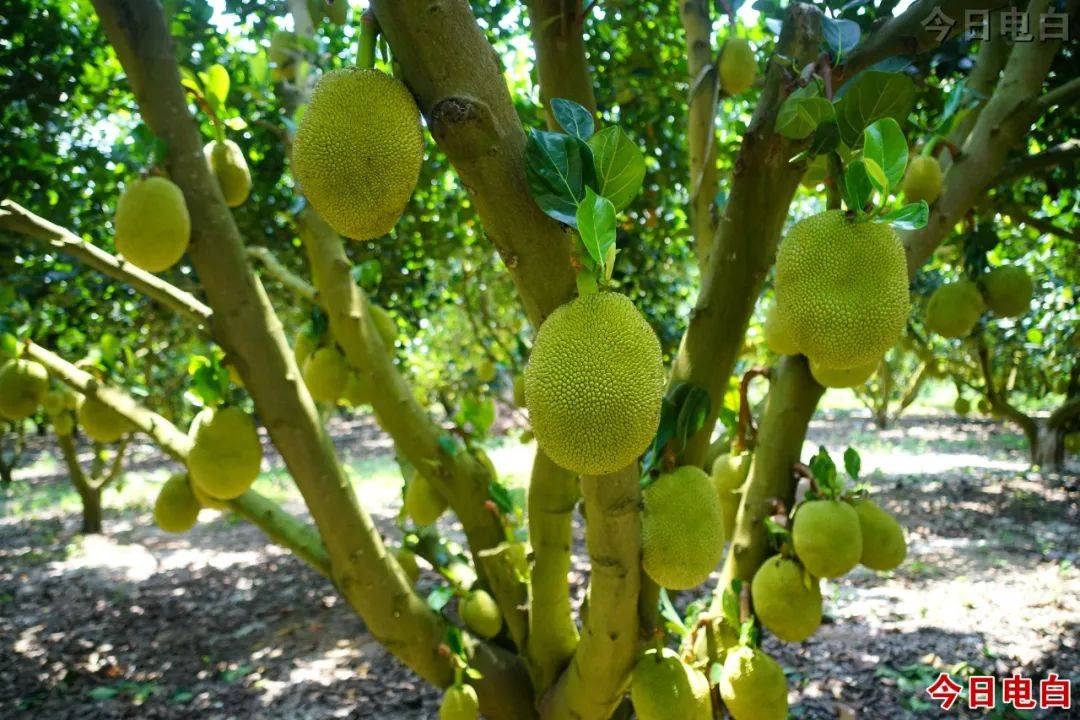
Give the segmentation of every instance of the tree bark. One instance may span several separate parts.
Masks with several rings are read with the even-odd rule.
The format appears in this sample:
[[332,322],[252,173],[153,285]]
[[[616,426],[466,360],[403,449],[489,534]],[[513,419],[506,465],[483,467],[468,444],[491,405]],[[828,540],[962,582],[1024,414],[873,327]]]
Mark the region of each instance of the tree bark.
[[582,31],[585,18],[582,0],[527,0],[531,36],[537,59],[537,70],[541,99],[549,130],[561,130],[552,112],[550,103],[555,97],[571,100],[585,107],[595,115],[597,110],[590,73],[588,67]]

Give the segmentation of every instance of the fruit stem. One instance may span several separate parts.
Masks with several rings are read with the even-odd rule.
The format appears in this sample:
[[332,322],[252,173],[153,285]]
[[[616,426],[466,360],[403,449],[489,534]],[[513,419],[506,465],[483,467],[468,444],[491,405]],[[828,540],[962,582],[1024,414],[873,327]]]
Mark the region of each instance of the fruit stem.
[[740,453],[748,449],[752,450],[756,440],[757,427],[751,412],[748,397],[748,388],[751,381],[758,376],[770,377],[770,370],[766,367],[754,367],[747,371],[741,379],[739,392],[740,400],[739,418],[736,435],[732,443],[732,455]]
[[375,51],[378,32],[378,24],[374,12],[370,8],[361,14],[360,23],[360,33],[356,66],[363,69],[372,69],[375,64]]

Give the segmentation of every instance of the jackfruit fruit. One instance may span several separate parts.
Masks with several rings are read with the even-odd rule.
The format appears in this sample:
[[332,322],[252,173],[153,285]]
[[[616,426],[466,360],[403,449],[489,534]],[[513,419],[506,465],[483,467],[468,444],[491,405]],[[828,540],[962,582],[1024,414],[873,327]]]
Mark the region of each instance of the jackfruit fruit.
[[299,124],[293,146],[293,171],[305,195],[315,209],[340,235],[359,240],[374,239],[389,232],[397,222],[416,185],[423,156],[423,142],[417,106],[406,87],[390,75],[371,69],[348,68],[324,74],[315,87],[311,101]]
[[954,338],[966,336],[971,332],[985,308],[982,297],[976,285],[967,279],[962,279],[955,282],[943,285],[936,289],[930,298],[927,307],[925,321],[928,328],[945,338]]
[[717,457],[713,462],[711,470],[711,479],[717,493],[722,510],[724,533],[724,541],[730,541],[735,528],[737,514],[739,505],[741,501],[741,489],[747,478],[751,465],[752,455],[746,452],[735,454],[724,454]]
[[114,443],[135,429],[126,418],[97,398],[92,396],[85,396],[80,403],[77,412],[78,423],[89,438],[99,443]]
[[812,359],[809,363],[811,373],[816,381],[825,388],[844,388],[857,387],[866,383],[875,373],[880,363],[880,359],[863,365],[848,369],[834,369],[822,367]]
[[153,516],[156,523],[162,530],[172,533],[181,533],[191,529],[197,523],[200,505],[189,486],[187,478],[181,473],[170,477],[162,486],[156,499],[153,511]]
[[858,513],[846,502],[834,500],[805,501],[796,511],[792,533],[793,543],[796,555],[810,573],[816,577],[833,578],[842,576],[858,564],[862,554],[862,539]]
[[313,399],[319,402],[336,402],[342,395],[346,389],[350,370],[345,358],[337,348],[330,346],[317,349],[306,361],[303,370],[304,381]]
[[515,405],[520,408],[525,408],[525,385],[524,376],[519,375],[514,378],[513,385],[513,401]]
[[251,176],[243,151],[234,141],[226,139],[220,142],[214,141],[207,143],[204,148],[204,154],[219,185],[228,207],[237,207],[247,199],[251,188]]
[[842,369],[865,365],[878,359],[898,341],[906,323],[909,308],[907,266],[904,248],[889,225],[848,221],[842,211],[832,210],[801,220],[792,227],[780,248],[776,265],[776,294],[778,310],[790,332],[793,342],[803,353],[823,367]]
[[926,156],[917,156],[910,161],[901,186],[905,199],[908,203],[918,203],[921,199],[929,205],[933,204],[941,194],[942,186],[942,171],[939,163],[935,158]]
[[970,401],[966,398],[962,397],[958,397],[954,404],[954,411],[957,415],[964,416],[970,412]]
[[184,254],[190,242],[190,219],[183,194],[179,187],[167,179],[155,176],[130,182],[119,199],[114,220],[115,246],[124,259],[148,272],[161,272],[173,266]]
[[993,408],[991,402],[987,398],[983,397],[978,400],[977,405],[977,409],[980,413],[984,415],[988,415],[992,414]]
[[416,473],[408,483],[405,491],[404,504],[405,511],[417,525],[429,525],[434,523],[447,508],[448,504],[446,500],[430,483],[423,475]]
[[786,678],[780,665],[761,650],[743,646],[729,651],[724,663],[719,685],[720,694],[733,720],[786,720],[788,710]]
[[721,54],[719,65],[719,71],[721,86],[725,93],[731,96],[739,95],[753,85],[757,71],[756,57],[752,48],[746,39],[737,37],[730,37],[724,44]]
[[822,597],[817,578],[810,578],[808,588],[802,565],[793,560],[776,554],[764,562],[754,575],[751,586],[751,595],[755,614],[761,623],[780,640],[788,642],[801,642],[811,636],[820,625],[822,616]]
[[664,648],[659,652],[655,649],[647,650],[637,662],[632,672],[630,689],[632,706],[638,720],[710,720],[712,716],[708,681],[700,672],[684,663],[672,649]]
[[193,493],[200,505],[205,508],[222,511],[229,509],[228,501],[216,498],[202,491],[193,483],[189,482]]
[[415,553],[405,548],[398,548],[395,552],[395,558],[409,580],[410,584],[415,584],[419,577],[420,571]]
[[1003,318],[1017,317],[1028,311],[1034,291],[1032,280],[1023,268],[1016,266],[1002,266],[987,272],[981,279],[983,294],[986,305],[994,315]]
[[372,402],[372,396],[371,389],[356,371],[349,371],[348,377],[342,397],[346,404],[353,408],[362,406]]
[[320,341],[305,332],[301,332],[296,337],[294,341],[293,350],[294,358],[299,368],[303,369],[307,360],[318,347]]
[[218,409],[206,408],[197,415],[189,430],[189,436],[193,443],[187,459],[191,482],[206,494],[218,499],[227,500],[235,498],[247,491],[259,474],[262,457],[262,450],[255,424],[250,416],[237,407],[223,407]]
[[778,306],[774,303],[767,312],[763,328],[763,335],[766,344],[771,351],[778,355],[794,355],[799,354],[799,350],[785,321],[785,317],[778,312]]
[[52,419],[54,432],[59,436],[67,436],[71,435],[74,429],[74,420],[70,412],[65,411],[60,414],[55,415]]
[[662,476],[642,491],[643,509],[641,525],[642,541],[642,567],[650,577],[662,587],[679,590],[695,587],[706,580],[721,558],[724,542],[724,517],[718,493],[709,476],[695,466],[684,466]]
[[502,628],[502,617],[498,605],[489,593],[483,590],[472,590],[461,599],[458,610],[461,617],[468,628],[478,635],[484,638],[494,638]]
[[21,420],[33,414],[41,404],[48,389],[48,373],[44,366],[32,360],[20,359],[6,361],[0,369],[0,414],[10,420]]
[[45,393],[42,399],[41,405],[46,414],[50,416],[57,416],[67,408],[67,400],[66,395],[69,394],[61,390],[52,390]]
[[497,369],[494,363],[489,360],[484,360],[476,366],[476,375],[478,380],[483,383],[491,383],[495,378],[497,373]]
[[906,556],[907,548],[903,530],[893,517],[871,500],[865,499],[855,503],[854,508],[859,517],[862,539],[861,564],[872,569],[882,571],[892,570],[901,564]]
[[665,380],[659,341],[651,328],[626,295],[605,292],[580,297],[557,308],[540,327],[525,373],[525,397],[537,443],[557,465],[581,474],[598,475],[613,472],[629,465],[650,445],[658,424]]
[[477,720],[479,716],[479,702],[475,691],[470,685],[456,685],[448,688],[445,692],[439,708],[439,720]]
[[371,316],[381,339],[388,349],[393,349],[398,335],[397,326],[390,314],[383,308],[377,305],[370,305]]

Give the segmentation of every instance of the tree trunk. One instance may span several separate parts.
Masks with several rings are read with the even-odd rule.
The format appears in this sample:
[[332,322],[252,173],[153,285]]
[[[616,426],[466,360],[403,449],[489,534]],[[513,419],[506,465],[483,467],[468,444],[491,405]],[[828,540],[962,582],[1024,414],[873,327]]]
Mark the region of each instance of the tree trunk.
[[82,534],[102,534],[102,487],[89,487],[84,490],[80,490],[80,495],[82,502]]
[[1065,471],[1065,455],[1064,432],[1058,427],[1040,423],[1030,448],[1031,463],[1043,471],[1059,474]]

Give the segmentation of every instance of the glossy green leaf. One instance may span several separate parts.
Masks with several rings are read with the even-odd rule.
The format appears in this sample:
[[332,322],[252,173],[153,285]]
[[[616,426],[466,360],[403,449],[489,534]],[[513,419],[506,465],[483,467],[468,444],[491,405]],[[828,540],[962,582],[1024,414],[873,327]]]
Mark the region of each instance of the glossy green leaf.
[[586,188],[585,199],[578,205],[576,216],[578,229],[582,243],[597,267],[603,270],[607,259],[608,250],[615,242],[616,234],[614,205],[607,198],[597,194],[590,188]]
[[785,100],[778,111],[774,130],[782,136],[794,139],[804,139],[813,134],[821,123],[832,119],[835,115],[833,104],[820,95],[820,90],[815,82],[792,92]]
[[565,134],[532,129],[526,147],[526,175],[530,190],[537,203],[546,214],[563,223],[576,227],[576,212],[578,203],[585,198],[585,188],[596,185],[596,176],[590,146],[576,137]]
[[612,202],[616,210],[620,210],[627,206],[641,189],[645,174],[645,162],[643,154],[637,145],[619,126],[610,126],[596,133],[588,142],[594,156],[598,192]]
[[881,190],[885,193],[898,186],[902,180],[908,162],[908,146],[899,125],[893,117],[885,117],[876,121],[866,128],[863,134],[863,158],[874,162],[883,172],[887,182]]
[[848,165],[844,175],[844,199],[849,209],[861,214],[867,205],[871,202],[874,190],[873,184],[868,174],[866,166],[862,160],[856,160]]
[[573,101],[561,98],[556,98],[551,101],[552,112],[555,118],[566,133],[586,141],[594,134],[595,126],[593,115],[588,109]]
[[891,117],[900,122],[904,121],[914,102],[915,89],[913,81],[904,74],[876,71],[868,71],[861,74],[835,104],[837,122],[843,141],[853,149],[860,141],[864,129],[880,118]]
[[835,59],[839,60],[842,56],[850,52],[859,42],[861,35],[860,27],[855,21],[844,19],[834,19],[826,15],[822,15],[822,34],[826,44],[832,52]]
[[921,200],[917,203],[909,204],[878,217],[873,220],[877,223],[888,223],[894,228],[900,230],[917,230],[923,228],[927,224],[929,215],[929,207],[925,201]]

